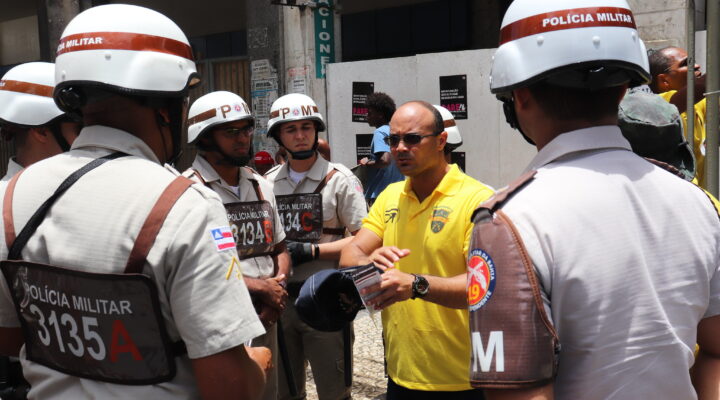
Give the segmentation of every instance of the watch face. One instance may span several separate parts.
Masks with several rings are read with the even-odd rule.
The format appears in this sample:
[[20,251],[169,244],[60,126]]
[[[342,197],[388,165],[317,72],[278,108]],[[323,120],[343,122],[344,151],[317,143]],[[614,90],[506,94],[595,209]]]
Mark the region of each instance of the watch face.
[[422,277],[423,276],[416,275],[415,281],[414,281],[413,285],[413,289],[414,293],[417,297],[421,297],[427,294],[429,287],[429,283],[426,278]]

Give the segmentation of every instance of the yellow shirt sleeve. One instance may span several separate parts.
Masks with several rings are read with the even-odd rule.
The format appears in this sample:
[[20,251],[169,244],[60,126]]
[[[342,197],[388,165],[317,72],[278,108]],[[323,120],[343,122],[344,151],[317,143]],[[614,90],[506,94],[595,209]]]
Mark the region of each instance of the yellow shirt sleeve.
[[383,211],[385,208],[385,201],[387,197],[387,190],[385,190],[377,197],[365,219],[364,217],[362,227],[370,230],[380,237],[381,239],[384,237],[385,223],[383,216]]

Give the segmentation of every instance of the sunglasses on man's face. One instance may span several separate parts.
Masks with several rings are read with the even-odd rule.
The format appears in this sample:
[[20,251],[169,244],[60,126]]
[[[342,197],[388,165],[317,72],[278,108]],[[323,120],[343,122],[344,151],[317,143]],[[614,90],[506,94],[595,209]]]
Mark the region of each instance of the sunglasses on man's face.
[[429,134],[425,135],[422,135],[418,133],[408,133],[403,135],[395,134],[391,134],[384,138],[383,139],[385,143],[391,147],[395,147],[399,145],[400,141],[402,141],[407,145],[416,145],[420,143],[422,139],[426,137],[437,136],[443,132],[437,132]]

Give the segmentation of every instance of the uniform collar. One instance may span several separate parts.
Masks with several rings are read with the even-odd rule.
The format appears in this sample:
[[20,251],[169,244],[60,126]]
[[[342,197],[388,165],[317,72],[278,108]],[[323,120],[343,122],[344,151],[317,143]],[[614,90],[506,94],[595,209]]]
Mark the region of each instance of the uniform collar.
[[84,127],[81,131],[80,134],[72,144],[71,149],[80,149],[88,147],[98,147],[107,149],[113,152],[121,152],[160,164],[159,160],[147,144],[139,138],[125,131],[105,126],[97,125]]
[[[315,162],[309,170],[307,171],[306,178],[316,181],[320,181],[325,178],[329,163],[319,153]],[[275,180],[289,179],[289,170],[290,166],[289,162],[285,162],[279,170],[276,176]]]
[[[428,198],[432,198],[437,193],[441,193],[447,196],[455,195],[458,191],[463,178],[463,173],[461,172],[456,164],[449,164],[450,168]],[[411,182],[413,178],[410,178],[405,180],[403,192],[404,195],[414,197],[412,198],[417,198],[412,189]]]
[[632,151],[629,142],[623,137],[619,128],[613,125],[607,125],[605,126],[599,126],[572,131],[560,134],[551,141],[539,151],[526,168],[525,172],[538,169],[559,159],[569,155],[575,153],[597,150],[618,149]]
[[[197,154],[195,160],[193,161],[192,168],[196,170],[202,177],[206,183],[217,182],[223,186],[230,187],[230,185],[221,178],[217,172],[205,158],[199,154]],[[242,167],[238,167],[240,171],[240,183],[243,179],[250,180],[255,180],[255,179],[251,172],[246,168]]]

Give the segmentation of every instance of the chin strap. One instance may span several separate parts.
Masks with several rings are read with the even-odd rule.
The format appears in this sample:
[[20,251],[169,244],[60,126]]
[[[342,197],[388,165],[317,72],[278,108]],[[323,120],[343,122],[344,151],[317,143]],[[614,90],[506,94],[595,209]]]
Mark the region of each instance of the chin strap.
[[518,130],[524,139],[531,145],[535,145],[535,142],[524,133],[521,128],[518,120],[514,105],[514,100],[512,97],[509,99],[504,98],[500,99],[503,104],[503,110],[506,118],[506,122],[510,125],[511,128]]
[[317,151],[318,145],[318,141],[319,135],[316,130],[315,137],[315,141],[312,148],[309,150],[294,152],[291,151],[281,143],[279,144],[286,149],[293,159],[298,160],[303,160],[311,158]]
[[54,138],[57,143],[63,152],[66,152],[70,150],[70,145],[62,134],[61,124],[57,123],[52,125],[48,127]]

